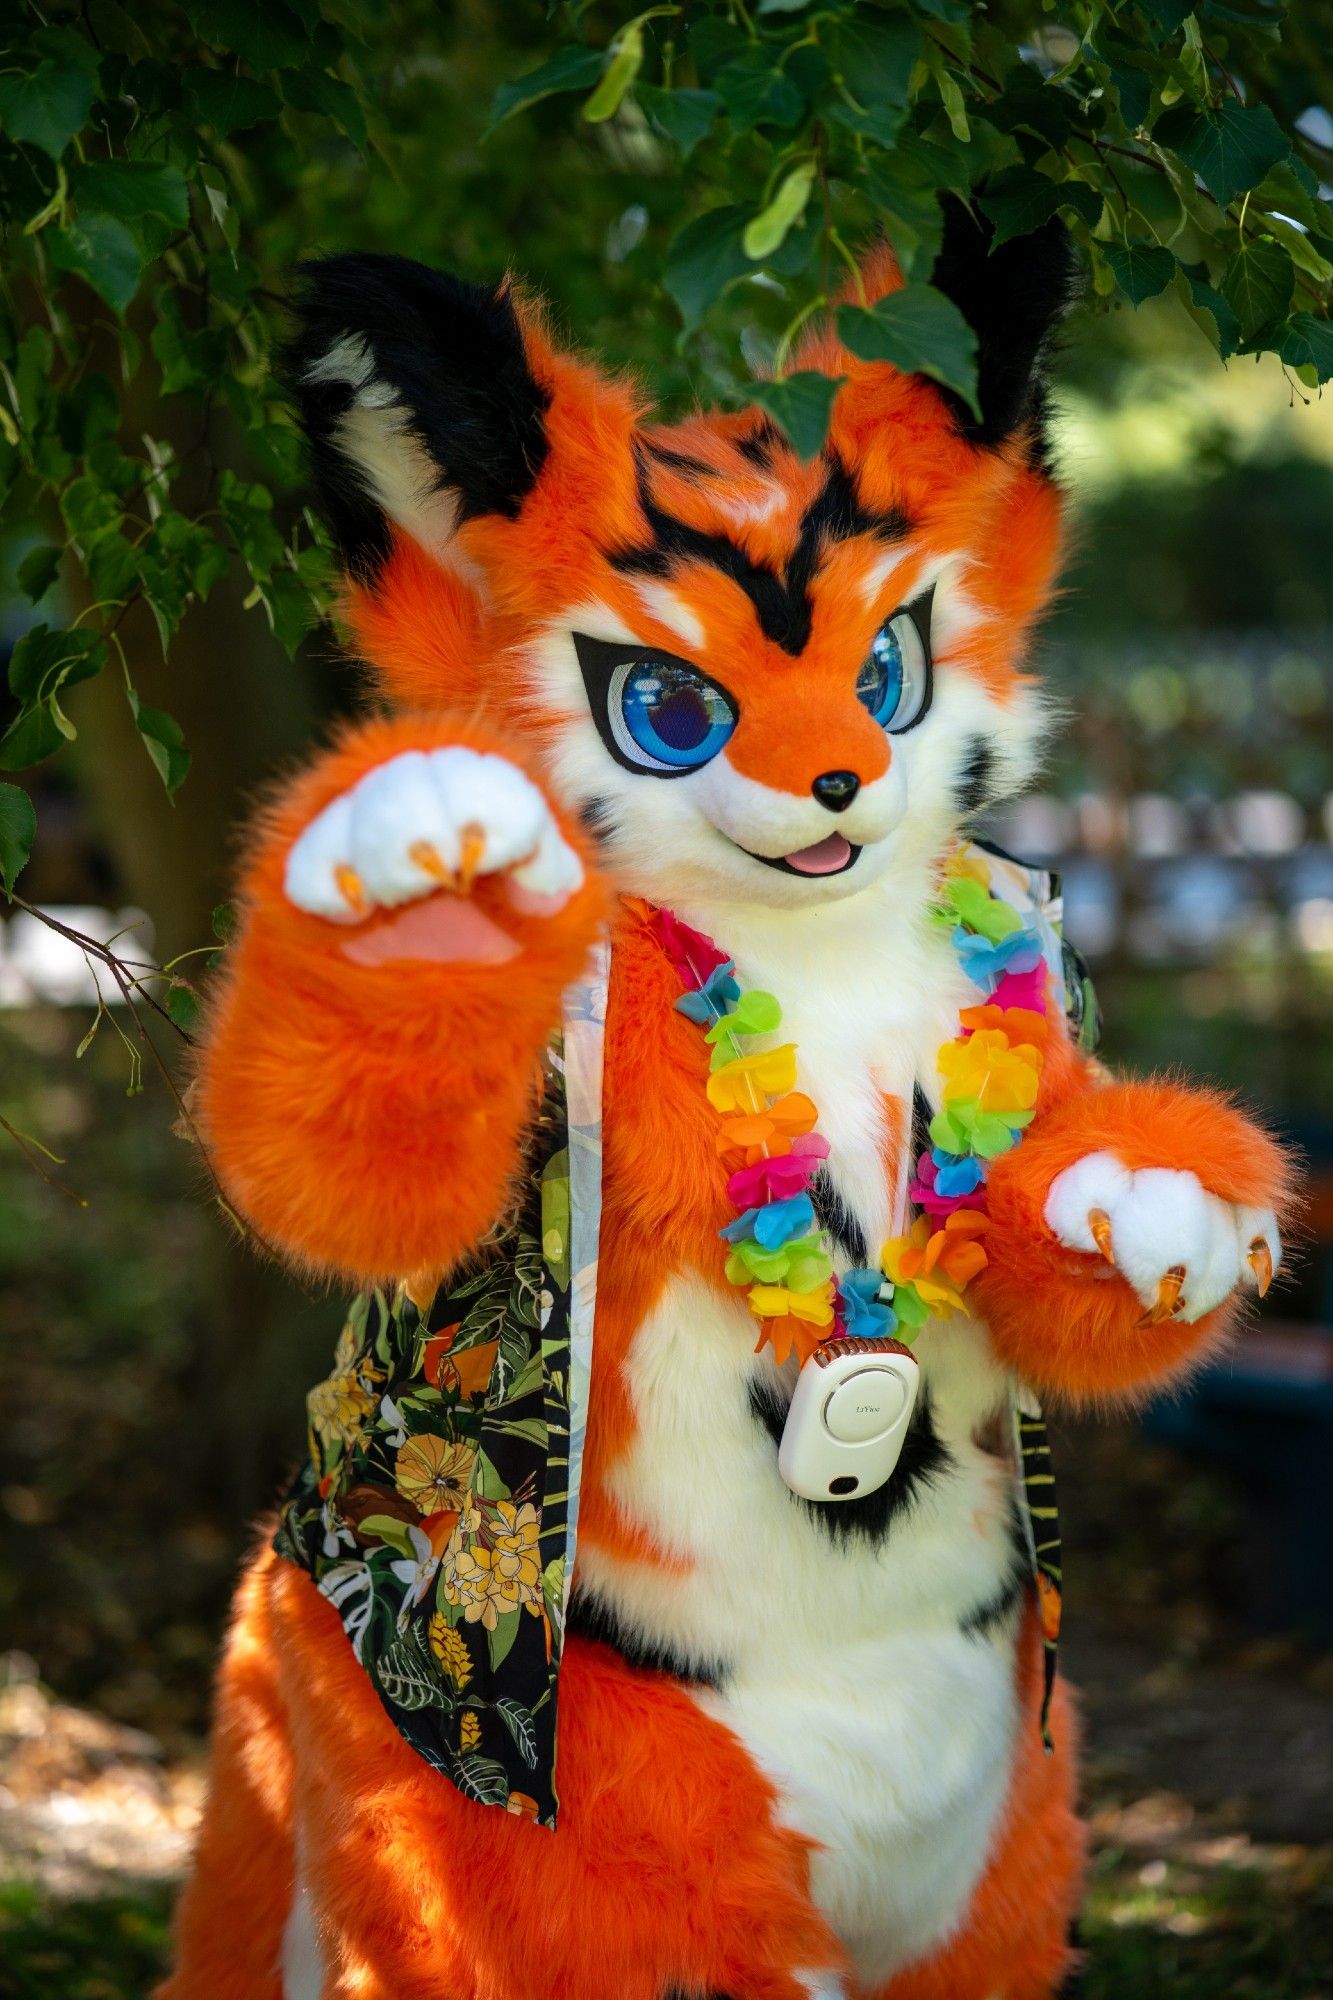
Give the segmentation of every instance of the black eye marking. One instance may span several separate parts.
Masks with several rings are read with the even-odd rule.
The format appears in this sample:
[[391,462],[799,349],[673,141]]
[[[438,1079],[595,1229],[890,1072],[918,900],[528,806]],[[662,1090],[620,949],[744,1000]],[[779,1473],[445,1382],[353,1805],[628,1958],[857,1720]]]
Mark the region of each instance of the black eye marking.
[[616,731],[612,713],[616,675],[622,667],[639,665],[673,667],[720,694],[733,716],[739,717],[739,704],[727,690],[691,662],[648,643],[605,642],[575,631],[572,637],[594,723],[603,744],[616,763],[638,776],[673,778],[686,776],[698,765],[657,765],[640,757],[631,756]]
[[935,687],[934,661],[932,645],[933,602],[937,585],[932,583],[914,599],[897,607],[880,625],[872,642],[872,649],[882,634],[900,619],[907,618],[914,628],[922,650],[923,685],[920,703],[910,720],[892,727],[887,721],[885,725],[894,737],[906,735],[920,724],[931,710]]

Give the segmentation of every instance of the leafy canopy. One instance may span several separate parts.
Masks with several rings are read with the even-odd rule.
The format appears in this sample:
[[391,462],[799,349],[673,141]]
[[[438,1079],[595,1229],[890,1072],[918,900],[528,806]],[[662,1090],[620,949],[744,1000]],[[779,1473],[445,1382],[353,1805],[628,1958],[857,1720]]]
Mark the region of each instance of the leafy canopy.
[[[145,752],[172,793],[189,771],[189,751],[171,714],[140,699],[127,619],[145,607],[175,672],[182,618],[227,580],[291,651],[327,606],[331,571],[321,531],[299,504],[300,450],[272,377],[285,268],[346,218],[363,244],[471,263],[480,277],[509,261],[600,307],[574,315],[620,356],[647,363],[667,389],[759,398],[806,454],[820,448],[835,384],[791,362],[802,326],[831,303],[850,351],[923,371],[971,400],[977,363],[971,330],[930,282],[946,190],[974,202],[1003,241],[1061,215],[1085,251],[1093,309],[1171,294],[1221,357],[1272,351],[1311,388],[1333,374],[1333,210],[1322,192],[1329,59],[1315,11],[1264,0],[1094,0],[977,7],[950,0],[707,0],[646,8],[508,0],[493,24],[473,7],[361,0],[56,0],[17,23],[0,77],[0,220],[6,281],[0,309],[0,486],[10,522],[39,529],[17,581],[39,612],[10,660],[8,721],[0,710],[0,772],[61,754],[76,734],[68,691],[104,671],[118,675]],[[907,287],[871,311],[859,296],[853,246],[881,227],[894,246]],[[0,882],[11,891],[33,841],[32,805],[17,785],[0,781]],[[450,203],[472,228],[441,235],[431,222]],[[413,132],[400,100],[417,78]]]

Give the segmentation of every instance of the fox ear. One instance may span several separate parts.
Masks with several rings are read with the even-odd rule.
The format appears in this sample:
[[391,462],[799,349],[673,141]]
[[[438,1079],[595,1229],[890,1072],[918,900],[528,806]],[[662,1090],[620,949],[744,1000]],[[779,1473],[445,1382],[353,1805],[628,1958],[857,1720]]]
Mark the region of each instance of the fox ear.
[[285,373],[308,441],[317,492],[350,576],[370,582],[390,553],[392,522],[445,565],[459,525],[482,514],[516,517],[548,454],[545,417],[551,397],[533,373],[525,331],[508,282],[490,291],[397,256],[362,254],[334,257],[302,266],[294,303],[298,324],[285,355]]
[[993,226],[951,195],[943,201],[945,220],[942,244],[930,282],[956,304],[977,335],[979,422],[968,405],[950,391],[943,391],[964,435],[977,444],[998,445],[1026,426],[1033,427],[1036,452],[1042,450],[1046,358],[1056,327],[1075,297],[1075,252],[1066,228],[1055,218],[1027,236],[1012,238],[992,250]]

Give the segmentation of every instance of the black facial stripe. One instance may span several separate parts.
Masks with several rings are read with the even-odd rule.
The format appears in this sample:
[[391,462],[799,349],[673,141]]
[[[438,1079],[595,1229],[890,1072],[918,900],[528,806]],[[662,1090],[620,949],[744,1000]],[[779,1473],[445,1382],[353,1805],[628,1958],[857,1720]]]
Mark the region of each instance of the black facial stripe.
[[625,574],[670,578],[681,563],[704,561],[734,582],[749,597],[764,635],[791,655],[798,656],[809,641],[813,608],[808,590],[829,544],[864,533],[888,544],[904,539],[911,525],[900,509],[878,514],[862,507],[850,474],[837,458],[829,458],[824,486],[803,515],[798,539],[781,576],[766,564],[757,563],[725,536],[696,529],[656,506],[647,479],[644,450],[638,450],[638,495],[651,538],[647,545],[610,552],[611,565]]
[[991,745],[982,737],[973,737],[970,742],[966,760],[955,783],[956,794],[960,813],[967,816],[979,811],[989,798],[995,763],[995,754]]
[[717,468],[697,457],[658,443],[651,438],[644,438],[645,448],[659,463],[695,477],[717,478]]
[[735,448],[744,457],[766,470],[771,464],[773,451],[780,439],[780,433],[774,421],[764,416],[752,432],[735,441]]
[[690,767],[658,767],[628,756],[617,737],[611,719],[611,686],[618,667],[641,661],[657,661],[675,665],[717,689],[737,716],[740,708],[735,698],[693,663],[646,643],[605,642],[577,632],[572,635],[593,719],[605,748],[621,767],[640,776],[676,778],[690,775]]

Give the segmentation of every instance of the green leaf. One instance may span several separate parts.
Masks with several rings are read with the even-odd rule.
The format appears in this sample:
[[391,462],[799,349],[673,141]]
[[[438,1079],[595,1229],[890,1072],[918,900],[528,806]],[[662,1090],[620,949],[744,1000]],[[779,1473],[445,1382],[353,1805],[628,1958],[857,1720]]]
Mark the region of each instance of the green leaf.
[[1222,207],[1260,183],[1270,169],[1289,158],[1291,146],[1267,105],[1244,106],[1229,100],[1217,109],[1195,114],[1181,108],[1167,113],[1158,121],[1153,133],[1154,142],[1176,151]]
[[1282,335],[1279,351],[1282,361],[1295,368],[1311,368],[1318,382],[1323,383],[1333,377],[1333,322],[1305,311],[1293,315]]
[[603,62],[602,51],[571,45],[561,49],[547,62],[514,81],[500,86],[492,102],[490,122],[484,137],[489,138],[509,117],[553,94],[593,89],[600,76]]
[[214,938],[224,945],[230,943],[236,935],[239,927],[239,921],[235,905],[229,901],[213,906],[210,919],[210,927]]
[[43,623],[35,626],[18,640],[9,659],[8,681],[11,693],[25,706],[48,700],[63,688],[95,676],[107,659],[105,641],[85,628],[53,629]]
[[1108,242],[1100,246],[1119,287],[1135,305],[1160,294],[1173,279],[1176,269],[1176,259],[1171,251],[1159,245],[1134,241],[1127,243]]
[[28,551],[17,567],[16,578],[20,589],[33,602],[40,600],[54,585],[64,551],[59,547],[40,545]]
[[731,282],[753,269],[743,247],[743,233],[749,218],[744,207],[729,205],[706,211],[689,222],[678,234],[666,252],[663,268],[663,284],[679,307],[687,330],[694,328]]
[[183,86],[187,107],[195,122],[210,126],[222,137],[276,118],[281,108],[276,93],[266,85],[244,76],[227,71],[197,67],[185,71]]
[[537,1762],[537,1741],[531,1711],[512,1697],[499,1697],[494,1703],[494,1709],[499,1714],[525,1763],[531,1769],[535,1769]]
[[1144,10],[1157,24],[1160,30],[1159,40],[1174,38],[1187,18],[1193,11],[1197,0],[1144,0]]
[[44,233],[54,260],[61,268],[81,276],[121,317],[137,293],[143,259],[139,244],[126,226],[111,216],[90,212],[70,220],[63,228],[52,228]]
[[433,1669],[408,1639],[393,1640],[373,1663],[374,1676],[387,1700],[393,1707],[409,1712],[434,1707],[444,1708],[450,1705]]
[[1211,284],[1206,278],[1184,270],[1181,275],[1185,279],[1194,307],[1212,317],[1215,329],[1219,355],[1225,361],[1237,351],[1241,343],[1242,335],[1240,324],[1230,304]]
[[907,16],[881,20],[864,18],[836,27],[830,39],[837,76],[856,103],[865,110],[883,106],[901,108],[909,104],[912,74],[923,47],[923,35],[919,24]]
[[[477,1754],[453,1757],[450,1764],[450,1774],[456,1786],[466,1797],[484,1805],[503,1806],[509,1797],[508,1777],[504,1767],[498,1760]],[[496,1634],[489,1634],[492,1644]]]
[[712,89],[666,89],[656,86],[640,85],[636,93],[638,101],[652,120],[678,148],[682,158],[686,158],[709,132],[722,108],[722,98]]
[[11,770],[24,769],[40,762],[60,748],[66,739],[64,731],[56,720],[52,705],[45,703],[22,711],[0,739],[0,769]]
[[503,1664],[517,1637],[520,1620],[524,1614],[519,1609],[504,1613],[498,1618],[495,1628],[487,1633],[490,1664],[493,1671]]
[[285,102],[295,110],[327,117],[345,133],[360,152],[365,153],[368,146],[368,133],[362,104],[355,91],[341,79],[319,68],[303,68],[281,75],[280,85]]
[[642,67],[644,48],[643,27],[637,19],[629,23],[612,46],[609,59],[596,88],[583,106],[582,115],[586,123],[604,122],[616,113]]
[[47,59],[31,75],[0,75],[0,128],[12,142],[32,144],[58,162],[72,138],[86,123],[95,93],[91,75],[72,66]]
[[169,795],[173,797],[188,772],[191,762],[180,727],[169,714],[141,702],[136,692],[131,689],[130,700],[140,735]]
[[29,858],[36,830],[35,808],[27,792],[14,784],[0,783],[0,879],[7,894],[12,894],[18,876]]
[[802,371],[778,380],[755,382],[750,389],[751,399],[761,405],[782,428],[801,457],[807,460],[816,456],[823,447],[834,400],[842,378],[830,378],[818,373]]
[[168,989],[163,1001],[165,1009],[173,1023],[186,1034],[192,1033],[197,1027],[201,1012],[199,1000],[190,987],[174,982]]
[[977,336],[956,305],[931,286],[914,282],[880,300],[872,310],[848,305],[838,309],[838,333],[849,350],[863,360],[888,362],[904,372],[925,374],[959,395],[981,420],[976,395]]
[[309,60],[310,38],[298,15],[281,0],[186,0],[185,11],[202,40],[225,57],[238,57],[256,71],[288,68]]
[[766,47],[759,47],[720,69],[712,81],[725,103],[731,125],[740,135],[751,132],[764,123],[787,129],[797,124],[805,114],[805,98],[786,71],[776,68],[774,52]]
[[1220,291],[1235,312],[1246,340],[1251,341],[1263,330],[1284,317],[1290,304],[1295,280],[1294,266],[1287,251],[1271,239],[1243,243],[1232,259],[1221,281]]
[[801,163],[786,174],[766,207],[747,224],[742,239],[745,255],[753,261],[763,261],[775,252],[804,213],[815,178],[815,165],[812,160]]
[[1090,228],[1098,222],[1103,204],[1101,196],[1088,183],[1076,180],[1054,181],[1025,166],[1009,168],[997,176],[978,199],[978,205],[995,226],[992,250],[1015,237],[1028,235],[1049,221],[1063,208],[1071,208]]
[[132,225],[146,213],[162,216],[178,229],[186,226],[189,216],[188,184],[175,167],[164,163],[94,160],[77,166],[70,178],[71,193],[81,210],[90,209]]

